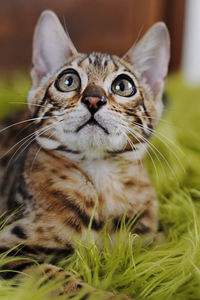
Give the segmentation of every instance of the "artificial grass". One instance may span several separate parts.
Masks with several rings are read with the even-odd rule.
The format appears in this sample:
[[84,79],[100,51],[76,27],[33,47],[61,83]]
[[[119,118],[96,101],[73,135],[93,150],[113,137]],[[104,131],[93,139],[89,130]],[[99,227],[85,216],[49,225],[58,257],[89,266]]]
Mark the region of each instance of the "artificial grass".
[[[163,118],[156,132],[158,137],[154,136],[151,141],[153,145],[149,150],[154,163],[153,165],[151,158],[147,158],[146,162],[158,195],[160,206],[161,223],[166,236],[165,242],[160,245],[142,248],[138,237],[129,233],[123,225],[119,231],[115,245],[110,247],[109,238],[105,232],[104,247],[101,252],[88,238],[87,243],[82,243],[78,240],[75,254],[59,263],[63,267],[84,278],[85,281],[101,290],[106,290],[126,294],[133,299],[170,300],[181,300],[200,299],[200,139],[199,135],[200,129],[200,88],[187,87],[179,75],[168,78],[167,91],[169,101],[164,112]],[[0,300],[28,300],[45,300],[49,291],[62,282],[53,282],[40,286],[40,281],[37,277],[33,276],[28,278],[19,287],[13,287],[13,281],[0,280]],[[11,110],[20,108],[18,104],[8,104],[8,102],[25,101],[27,88],[29,84],[28,80],[22,76],[18,76],[12,80],[0,82],[0,112],[1,116]],[[0,256],[0,266],[3,266],[8,258],[5,254]],[[66,299],[66,296],[61,296],[53,299]],[[75,297],[80,299],[82,295]],[[94,295],[93,299],[98,297]],[[154,148],[158,149],[160,153]]]

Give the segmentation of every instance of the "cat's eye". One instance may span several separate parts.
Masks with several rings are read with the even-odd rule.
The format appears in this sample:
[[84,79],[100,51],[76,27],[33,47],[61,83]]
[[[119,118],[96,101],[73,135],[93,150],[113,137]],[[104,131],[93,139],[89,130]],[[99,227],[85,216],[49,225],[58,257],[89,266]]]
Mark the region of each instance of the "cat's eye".
[[70,91],[80,90],[80,87],[81,83],[80,78],[77,72],[73,69],[67,69],[60,74],[59,74],[55,82],[55,86],[59,91],[64,92],[72,92]]
[[120,96],[125,97],[129,97],[133,96],[136,92],[136,88],[133,81],[129,76],[125,74],[122,74],[118,76],[117,77],[113,82],[111,88],[112,92]]

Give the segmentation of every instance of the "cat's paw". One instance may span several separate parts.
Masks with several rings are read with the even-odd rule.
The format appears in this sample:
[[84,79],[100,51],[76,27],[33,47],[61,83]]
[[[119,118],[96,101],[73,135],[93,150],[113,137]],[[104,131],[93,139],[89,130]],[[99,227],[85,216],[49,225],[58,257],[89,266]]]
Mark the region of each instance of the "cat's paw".
[[161,245],[165,243],[166,241],[166,237],[164,233],[165,232],[158,232],[155,236],[154,241],[154,245]]
[[51,293],[52,296],[59,296],[64,295],[72,297],[78,295],[76,294],[82,292],[82,296],[81,298],[87,299],[112,300],[130,300],[129,296],[123,295],[117,295],[110,292],[100,290],[93,287],[87,284],[80,279],[76,277],[71,273],[64,270],[53,265],[44,265],[44,270],[43,270],[45,274],[49,280],[59,278],[62,280],[66,281],[61,287],[57,289],[52,292]]

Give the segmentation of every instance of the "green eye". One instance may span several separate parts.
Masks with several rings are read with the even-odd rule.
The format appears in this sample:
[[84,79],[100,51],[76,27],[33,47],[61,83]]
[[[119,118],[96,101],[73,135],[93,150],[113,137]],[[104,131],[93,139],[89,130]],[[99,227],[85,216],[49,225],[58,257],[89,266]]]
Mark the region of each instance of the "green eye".
[[80,88],[81,83],[80,78],[78,74],[75,70],[71,69],[66,69],[68,70],[63,71],[57,78],[55,82],[55,86],[59,91],[64,92],[68,92],[73,91],[81,89]]
[[136,92],[137,91],[133,81],[129,76],[125,74],[120,74],[113,82],[111,88],[112,92],[120,96],[124,97],[128,97],[133,96]]

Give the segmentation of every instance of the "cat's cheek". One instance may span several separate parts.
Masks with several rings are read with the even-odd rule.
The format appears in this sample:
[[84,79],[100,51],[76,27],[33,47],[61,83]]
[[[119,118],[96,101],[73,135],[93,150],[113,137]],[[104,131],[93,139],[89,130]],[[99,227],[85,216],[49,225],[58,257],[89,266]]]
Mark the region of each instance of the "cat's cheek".
[[111,135],[110,138],[108,145],[107,151],[112,152],[124,151],[122,150],[125,149],[125,148],[127,144],[127,140],[125,136],[123,135]]
[[51,150],[55,149],[60,146],[60,143],[59,142],[52,139],[51,139],[44,137],[37,137],[37,141],[40,145],[42,147],[46,149]]

